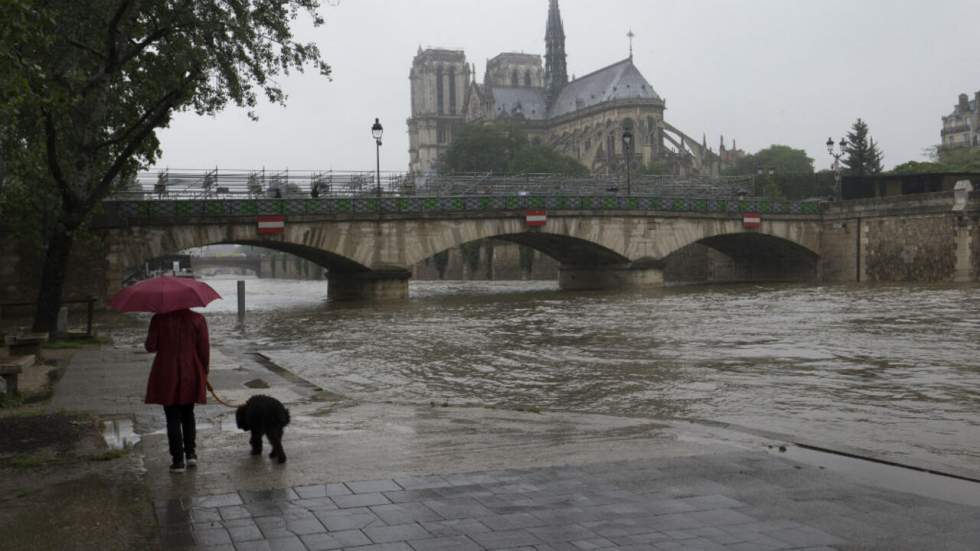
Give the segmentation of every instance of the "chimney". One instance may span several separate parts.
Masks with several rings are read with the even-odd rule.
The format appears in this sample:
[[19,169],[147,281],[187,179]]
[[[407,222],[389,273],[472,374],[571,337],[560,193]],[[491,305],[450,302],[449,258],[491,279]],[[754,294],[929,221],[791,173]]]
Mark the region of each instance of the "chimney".
[[958,109],[961,113],[965,113],[969,111],[969,98],[967,94],[960,94],[959,97]]

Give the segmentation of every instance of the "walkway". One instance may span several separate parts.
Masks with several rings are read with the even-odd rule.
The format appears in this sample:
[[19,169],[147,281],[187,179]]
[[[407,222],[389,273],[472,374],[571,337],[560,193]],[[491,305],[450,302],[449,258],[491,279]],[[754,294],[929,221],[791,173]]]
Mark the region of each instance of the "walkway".
[[[494,550],[776,550],[787,549],[976,550],[980,544],[980,508],[875,487],[817,464],[797,463],[766,447],[781,442],[718,429],[594,415],[522,412],[409,404],[362,404],[323,393],[290,377],[280,377],[258,363],[219,355],[215,379],[220,393],[237,402],[257,392],[274,393],[287,402],[294,416],[284,441],[290,460],[284,467],[248,454],[247,436],[234,428],[230,410],[215,406],[200,408],[199,468],[178,476],[168,472],[161,415],[137,402],[151,357],[123,348],[79,353],[58,388],[53,407],[97,409],[136,416],[145,434],[139,451],[145,455],[145,481],[154,497],[163,548],[224,551],[357,549],[365,551]],[[252,391],[242,385],[260,378],[273,388]]]

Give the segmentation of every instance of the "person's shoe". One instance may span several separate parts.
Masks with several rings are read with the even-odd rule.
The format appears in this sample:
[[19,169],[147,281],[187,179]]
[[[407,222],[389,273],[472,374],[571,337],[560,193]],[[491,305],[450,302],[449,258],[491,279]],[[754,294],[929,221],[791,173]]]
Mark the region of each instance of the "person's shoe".
[[174,461],[171,465],[169,469],[171,473],[182,473],[186,471],[186,467],[184,462],[180,461]]
[[186,457],[186,466],[189,468],[195,468],[197,465],[197,458],[196,454],[188,454]]

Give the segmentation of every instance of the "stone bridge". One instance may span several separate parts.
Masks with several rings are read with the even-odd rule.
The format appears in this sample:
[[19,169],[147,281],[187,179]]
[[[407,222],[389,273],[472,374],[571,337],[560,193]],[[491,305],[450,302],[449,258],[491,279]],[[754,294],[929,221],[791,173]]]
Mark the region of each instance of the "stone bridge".
[[[956,196],[950,192],[820,204],[761,200],[661,198],[649,196],[570,196],[364,197],[108,201],[93,224],[90,239],[79,241],[71,261],[65,296],[110,296],[121,286],[126,272],[154,258],[212,244],[252,245],[290,253],[328,269],[328,294],[335,299],[405,297],[412,266],[459,245],[490,238],[521,244],[553,257],[560,263],[559,282],[562,289],[575,290],[660,286],[679,263],[723,266],[708,281],[927,282],[980,280],[980,193]],[[13,301],[35,293],[39,264],[36,246],[11,239],[0,239],[0,298]],[[285,221],[281,234],[259,234],[258,218],[273,215]],[[529,211],[545,211],[548,220],[541,228],[529,225],[526,218]],[[759,227],[746,227],[744,214],[759,213]]]
[[[441,252],[474,241],[493,238],[528,246],[552,257],[560,263],[559,285],[564,289],[577,290],[664,285],[663,271],[667,257],[697,242],[734,256],[753,259],[769,276],[786,279],[816,279],[823,224],[818,204],[708,199],[659,199],[647,197],[496,196],[463,198],[419,197],[408,199],[314,199],[109,202],[95,226],[104,236],[107,262],[105,288],[110,295],[118,287],[126,270],[149,259],[176,251],[216,244],[235,244],[257,246],[290,253],[325,267],[329,273],[329,294],[333,299],[406,297],[411,267]],[[284,229],[277,235],[259,233],[258,218],[272,215],[284,219]],[[547,221],[541,227],[530,226],[526,218],[529,211],[546,211]],[[743,213],[759,212],[763,220],[758,228],[746,229]]]

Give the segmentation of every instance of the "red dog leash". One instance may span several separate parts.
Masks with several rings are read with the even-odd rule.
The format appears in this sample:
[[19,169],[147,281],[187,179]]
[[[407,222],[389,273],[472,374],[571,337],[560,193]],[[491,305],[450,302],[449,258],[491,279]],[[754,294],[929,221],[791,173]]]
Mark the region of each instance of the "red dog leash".
[[206,380],[206,386],[209,391],[216,401],[220,404],[230,408],[236,408],[237,406],[232,405],[224,401],[216,394],[214,389],[210,382]]

